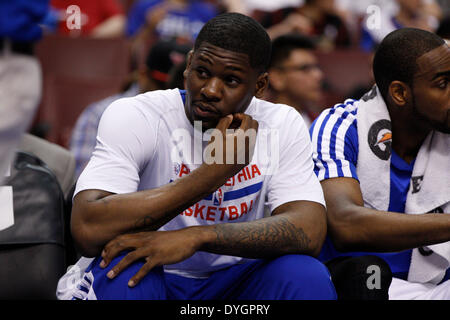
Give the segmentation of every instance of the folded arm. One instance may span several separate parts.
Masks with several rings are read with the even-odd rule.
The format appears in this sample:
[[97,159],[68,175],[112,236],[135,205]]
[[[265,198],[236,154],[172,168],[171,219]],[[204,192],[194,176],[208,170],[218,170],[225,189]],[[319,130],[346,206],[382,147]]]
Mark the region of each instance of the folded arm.
[[220,178],[216,171],[205,165],[185,176],[173,182],[158,188],[126,194],[114,194],[100,190],[85,190],[75,196],[72,213],[71,226],[71,231],[78,249],[83,256],[98,256],[106,243],[121,234],[149,230],[156,230],[184,210],[197,202],[221,186],[228,178]]
[[327,208],[328,230],[337,249],[343,251],[358,251],[391,252],[404,250],[449,241],[450,237],[450,215],[442,214],[407,214],[392,212],[380,211],[364,207],[363,198],[358,181],[352,178],[333,178],[322,181]]

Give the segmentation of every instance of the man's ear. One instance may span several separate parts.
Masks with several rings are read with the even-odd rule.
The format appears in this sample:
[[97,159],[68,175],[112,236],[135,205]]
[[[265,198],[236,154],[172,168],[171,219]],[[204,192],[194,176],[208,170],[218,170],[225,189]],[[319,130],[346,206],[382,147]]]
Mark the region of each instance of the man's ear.
[[188,70],[190,67],[192,61],[193,53],[194,55],[194,51],[193,49],[191,50],[187,53],[187,57],[186,68],[183,73],[183,77],[186,79],[187,78]]
[[257,81],[256,82],[255,94],[253,95],[258,98],[262,98],[264,96],[264,92],[267,88],[269,83],[269,80],[268,73],[266,72],[259,74]]
[[405,83],[401,81],[392,81],[390,85],[389,86],[388,91],[390,98],[395,105],[403,107],[404,106],[410,101],[411,91],[409,86]]

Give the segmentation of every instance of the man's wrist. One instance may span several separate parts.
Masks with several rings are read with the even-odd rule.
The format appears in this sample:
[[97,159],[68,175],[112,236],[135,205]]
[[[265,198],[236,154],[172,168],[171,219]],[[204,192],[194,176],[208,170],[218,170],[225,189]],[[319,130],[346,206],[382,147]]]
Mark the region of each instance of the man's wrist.
[[213,226],[194,226],[192,227],[188,227],[187,229],[192,236],[193,242],[195,245],[196,251],[200,251],[204,248],[209,244],[213,242],[214,242],[217,237],[216,232],[215,234]]
[[210,191],[211,193],[215,191],[224,184],[230,177],[234,176],[233,170],[226,170],[221,166],[226,166],[222,164],[208,164],[204,163],[197,169],[202,172],[202,176],[206,178],[210,183]]

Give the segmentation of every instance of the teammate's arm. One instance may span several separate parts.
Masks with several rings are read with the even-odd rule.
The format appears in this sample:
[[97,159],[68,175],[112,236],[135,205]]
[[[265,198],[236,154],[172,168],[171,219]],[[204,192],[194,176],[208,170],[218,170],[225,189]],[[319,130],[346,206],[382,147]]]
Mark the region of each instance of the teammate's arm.
[[327,208],[328,231],[337,249],[341,251],[357,251],[392,252],[445,242],[450,240],[450,215],[444,214],[405,214],[392,212],[380,211],[364,207],[362,195],[358,181],[352,178],[341,177],[323,180],[322,182]]

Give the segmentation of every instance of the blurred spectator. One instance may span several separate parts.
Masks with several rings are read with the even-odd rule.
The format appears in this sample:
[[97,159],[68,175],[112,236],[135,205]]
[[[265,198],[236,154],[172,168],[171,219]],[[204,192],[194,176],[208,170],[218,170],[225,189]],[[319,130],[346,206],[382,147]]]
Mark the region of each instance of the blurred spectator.
[[0,0],[0,130],[0,182],[1,184],[12,160],[16,149],[23,134],[27,129],[32,119],[36,109],[40,101],[42,88],[41,69],[40,64],[33,54],[34,44],[42,37],[42,30],[39,25],[46,16],[48,9],[48,0],[31,1],[23,0],[12,1],[8,0]]
[[294,107],[302,116],[308,128],[316,117],[318,113],[318,108],[323,95],[322,86],[323,74],[318,64],[317,59],[314,54],[315,45],[312,40],[304,36],[297,34],[286,34],[273,40],[271,60],[269,68],[270,98],[267,99],[275,103],[282,103]]
[[100,119],[105,109],[114,101],[118,99],[134,96],[144,92],[168,88],[167,84],[169,81],[180,82],[173,77],[169,77],[169,73],[174,66],[184,63],[187,54],[191,47],[171,41],[162,40],[155,43],[148,54],[145,67],[137,71],[134,77],[134,81],[122,92],[89,105],[82,113],[79,117],[73,130],[70,145],[70,149],[74,155],[76,161],[75,176],[78,177],[88,162],[95,147],[96,143],[97,130]]
[[172,38],[183,38],[189,42],[193,42],[204,23],[213,17],[218,13],[217,7],[207,1],[197,0],[138,0],[129,11],[126,32],[127,36],[136,36],[140,33],[145,33],[144,38],[148,38],[149,35],[155,35],[159,38],[163,39]]
[[187,66],[187,62],[185,58],[184,62],[174,65],[169,72],[169,75],[166,87],[169,88],[178,88],[183,90],[185,86],[185,83],[184,72]]
[[441,21],[439,26],[435,33],[447,41],[447,44],[450,40],[450,16],[447,16]]
[[356,1],[352,0],[336,0],[336,5],[343,9],[350,11],[355,14],[362,16],[367,14],[367,10],[371,5],[375,5],[381,8],[390,12],[395,11],[397,7],[395,3],[396,0],[360,0]]
[[[367,51],[373,51],[376,45],[379,44],[386,35],[395,30],[405,27],[411,27],[425,30],[433,32],[437,29],[439,22],[442,17],[442,11],[439,4],[434,0],[395,0],[396,7],[389,10],[379,10],[379,19],[375,16],[368,15],[362,25],[362,30],[361,47]],[[368,19],[373,21],[368,23]],[[374,21],[378,19],[378,22]]]
[[257,10],[262,11],[272,11],[277,10],[283,8],[290,7],[299,6],[304,3],[304,0],[249,0],[218,0],[227,10],[229,12],[236,12],[244,14],[251,16],[253,11]]
[[447,16],[450,15],[450,0],[436,0],[437,2],[440,6],[442,10],[443,16]]
[[305,0],[303,6],[283,8],[269,13],[259,12],[254,13],[255,16],[267,30],[272,39],[283,34],[293,32],[297,32],[318,38],[318,47],[326,49],[331,49],[335,47],[347,47],[351,45],[351,35],[347,25],[347,19],[348,13],[338,8],[334,0]]
[[[56,14],[58,22],[56,31],[61,34],[76,36],[85,36],[101,38],[118,37],[123,35],[126,22],[126,19],[122,5],[119,0],[51,0],[50,4],[52,9]],[[78,19],[79,25],[76,24]]]

